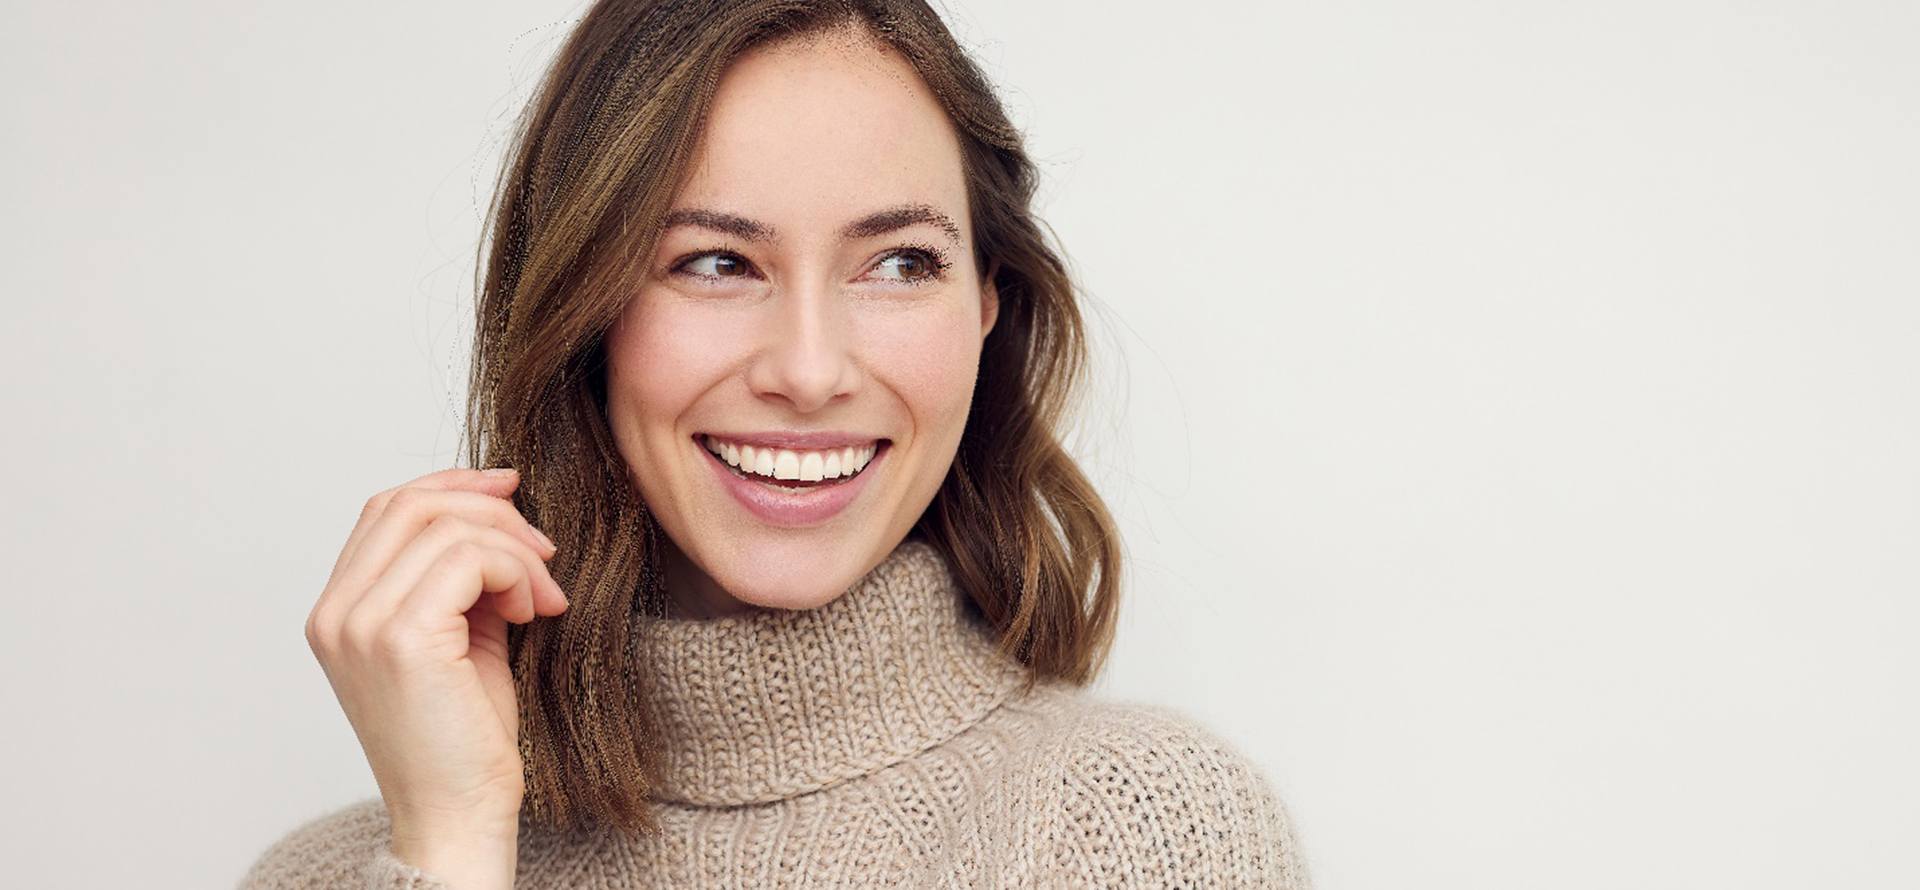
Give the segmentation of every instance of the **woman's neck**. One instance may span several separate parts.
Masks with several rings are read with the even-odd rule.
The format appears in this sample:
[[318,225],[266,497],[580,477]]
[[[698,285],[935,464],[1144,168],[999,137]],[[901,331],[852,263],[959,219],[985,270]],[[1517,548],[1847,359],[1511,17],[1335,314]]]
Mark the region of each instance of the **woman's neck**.
[[669,537],[662,535],[660,539],[663,548],[662,563],[666,592],[667,618],[702,620],[746,614],[759,608],[731,595],[680,550]]

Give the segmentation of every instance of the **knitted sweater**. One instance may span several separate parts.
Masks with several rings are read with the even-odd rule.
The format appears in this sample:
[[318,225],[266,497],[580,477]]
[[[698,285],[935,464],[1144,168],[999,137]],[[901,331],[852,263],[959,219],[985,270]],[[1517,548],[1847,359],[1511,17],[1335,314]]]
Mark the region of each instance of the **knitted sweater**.
[[[738,617],[652,620],[642,652],[656,686],[647,693],[663,727],[663,781],[654,796],[662,832],[633,838],[610,830],[551,831],[522,820],[516,888],[789,887],[1253,887],[1307,890],[1310,880],[1286,808],[1245,755],[1178,712],[1158,706],[1104,702],[1067,683],[1043,682],[1021,693],[1023,665],[995,651],[994,636],[931,546],[910,538],[840,598],[814,610],[757,610]],[[346,806],[297,827],[260,855],[240,887],[446,890],[443,881],[398,859],[388,847],[388,815],[377,796]]]

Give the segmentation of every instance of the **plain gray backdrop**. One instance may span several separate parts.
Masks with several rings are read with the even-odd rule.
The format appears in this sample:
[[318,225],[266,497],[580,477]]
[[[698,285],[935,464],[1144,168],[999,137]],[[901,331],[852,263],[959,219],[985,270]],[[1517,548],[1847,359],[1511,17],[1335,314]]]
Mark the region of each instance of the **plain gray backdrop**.
[[[1094,694],[1182,707],[1256,760],[1288,803],[1321,888],[1920,887],[1919,745],[1920,337],[1920,6],[1907,2],[1141,3],[969,1],[940,7],[998,84],[1046,174],[1041,205],[1088,293],[1098,379],[1071,443],[1123,521],[1132,574],[1114,663]],[[228,887],[266,846],[299,823],[376,791],[358,746],[302,636],[302,623],[365,497],[455,461],[476,241],[507,126],[583,4],[462,2],[12,4],[0,33],[5,314],[0,336],[6,643],[0,650],[6,882],[17,887]]]

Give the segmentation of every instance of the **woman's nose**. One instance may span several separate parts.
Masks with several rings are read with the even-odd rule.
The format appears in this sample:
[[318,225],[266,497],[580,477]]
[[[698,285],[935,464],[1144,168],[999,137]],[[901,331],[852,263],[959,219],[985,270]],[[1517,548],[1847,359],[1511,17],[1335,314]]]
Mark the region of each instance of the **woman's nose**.
[[853,392],[860,374],[852,353],[854,341],[843,296],[829,285],[810,283],[788,288],[764,304],[768,310],[761,319],[763,348],[749,370],[749,383],[757,396],[785,402],[795,412],[812,413]]

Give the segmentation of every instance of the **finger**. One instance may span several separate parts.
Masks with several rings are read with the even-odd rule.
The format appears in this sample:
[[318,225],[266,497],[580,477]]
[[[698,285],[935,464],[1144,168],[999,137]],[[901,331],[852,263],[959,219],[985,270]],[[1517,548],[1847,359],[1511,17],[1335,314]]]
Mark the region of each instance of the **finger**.
[[[446,552],[461,541],[504,552],[520,563],[529,583],[527,594],[528,608],[524,620],[530,620],[537,614],[552,614],[551,602],[558,601],[564,606],[564,598],[539,556],[518,539],[498,529],[474,524],[458,517],[444,514],[437,518],[396,556],[390,566],[369,588],[361,599],[369,615],[386,615],[395,612]],[[503,605],[499,611],[513,619],[518,613]],[[361,606],[355,606],[353,612],[361,612]]]
[[484,471],[467,468],[452,468],[425,475],[377,493],[365,502],[355,526],[350,532],[329,578],[330,585],[343,567],[351,563],[354,554],[371,527],[380,517],[393,497],[406,487],[430,490],[470,490],[505,499],[516,488],[519,480],[517,471],[510,468],[498,468],[506,472]]
[[373,608],[391,612],[430,568],[437,553],[458,540],[466,540],[507,551],[523,563],[529,578],[533,615],[555,615],[567,608],[567,599],[539,553],[528,547],[522,540],[499,529],[475,524],[444,514],[419,536],[432,539],[397,556],[387,572],[370,587],[363,599],[386,598]]
[[355,526],[350,532],[329,576],[329,587],[337,579],[343,567],[350,564],[362,541],[396,494],[406,488],[442,491],[467,490],[498,498],[506,498],[518,486],[518,472],[510,468],[501,468],[509,472],[501,473],[464,468],[453,468],[428,474],[375,494],[365,502]]
[[426,638],[456,627],[470,629],[462,616],[483,599],[506,620],[517,623],[532,620],[530,581],[523,563],[504,550],[465,540],[455,540],[437,552],[417,583],[400,598],[390,612],[380,610],[385,601],[363,601],[348,614],[343,635],[346,646],[359,652],[399,655]]
[[367,529],[354,554],[328,586],[338,603],[329,609],[344,611],[376,580],[387,573],[396,554],[440,516],[452,516],[476,525],[497,528],[526,542],[542,561],[557,552],[507,499],[467,491],[409,488],[396,491],[377,520]]
[[[341,640],[356,650],[397,650],[396,637],[412,637],[444,630],[477,602],[492,597],[492,607],[509,621],[530,620],[530,607],[523,611],[514,600],[533,601],[521,592],[531,588],[525,565],[508,551],[457,538],[441,547],[423,547],[418,552],[426,552],[426,567],[395,597],[364,597],[347,615]],[[404,622],[399,617],[421,593],[448,609],[433,616],[414,610]]]
[[524,623],[534,619],[529,579],[524,564],[503,550],[471,544],[457,544],[436,560],[418,584],[400,604],[391,619],[401,626],[429,630],[453,619],[461,619],[485,598],[493,610],[509,622]]
[[453,515],[481,525],[487,525],[515,534],[546,558],[551,558],[556,548],[505,498],[469,491],[444,491],[410,488],[395,492],[361,541],[355,555],[343,569],[341,580],[351,587],[357,578],[360,583],[384,571],[384,565],[405,542],[440,515]]

